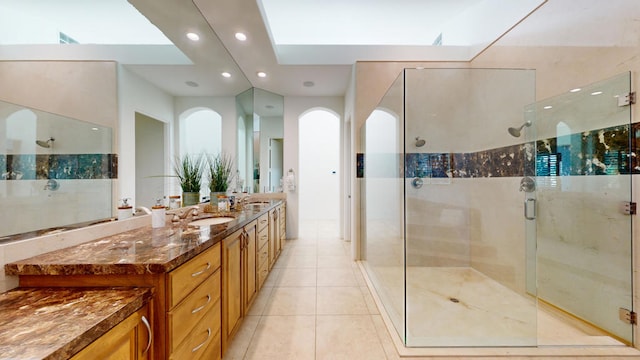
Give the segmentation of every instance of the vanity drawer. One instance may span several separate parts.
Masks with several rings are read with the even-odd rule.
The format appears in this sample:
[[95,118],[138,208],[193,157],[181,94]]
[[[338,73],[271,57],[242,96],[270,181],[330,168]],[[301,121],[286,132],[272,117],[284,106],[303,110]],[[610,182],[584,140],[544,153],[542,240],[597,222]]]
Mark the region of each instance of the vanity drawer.
[[266,228],[269,222],[269,214],[267,213],[258,218],[258,231],[260,231],[265,228]]
[[169,273],[167,287],[168,299],[168,308],[172,308],[182,301],[189,293],[218,269],[221,263],[220,258],[220,242],[208,250],[192,259],[186,263]]
[[261,289],[269,273],[269,269],[268,262],[267,260],[264,265],[259,268],[258,273],[258,288]]
[[171,343],[170,350],[172,352],[178,347],[190,332],[192,327],[196,324],[219,302],[221,290],[220,285],[222,271],[218,270],[200,285],[176,307],[168,313],[168,327],[170,334],[169,338]]
[[269,233],[268,228],[264,228],[263,230],[259,231],[258,236],[258,241],[257,248],[259,249],[263,247],[268,242],[269,238]]
[[183,359],[199,359],[204,358],[204,353],[213,348],[217,348],[216,342],[220,342],[220,336],[221,312],[220,301],[217,301],[214,305],[195,326],[182,343],[178,345],[177,349],[171,353],[170,359],[182,360]]
[[258,252],[257,257],[257,263],[256,268],[260,269],[263,265],[267,264],[268,266],[269,258],[269,250],[268,246],[264,245]]

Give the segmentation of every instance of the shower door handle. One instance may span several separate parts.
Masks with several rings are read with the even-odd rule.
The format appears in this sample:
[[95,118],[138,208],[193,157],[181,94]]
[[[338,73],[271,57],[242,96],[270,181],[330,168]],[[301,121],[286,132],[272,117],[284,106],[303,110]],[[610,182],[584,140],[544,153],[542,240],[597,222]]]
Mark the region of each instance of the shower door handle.
[[[536,199],[530,198],[525,200],[524,205],[524,215],[525,219],[530,220],[535,220],[536,218]],[[531,207],[533,215],[534,216],[529,216],[529,208]]]

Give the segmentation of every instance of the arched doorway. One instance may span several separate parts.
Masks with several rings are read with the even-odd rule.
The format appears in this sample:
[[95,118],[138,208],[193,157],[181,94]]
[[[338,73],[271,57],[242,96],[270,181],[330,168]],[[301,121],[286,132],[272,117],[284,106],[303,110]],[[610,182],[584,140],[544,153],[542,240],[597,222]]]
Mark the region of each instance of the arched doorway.
[[332,111],[321,109],[313,109],[300,116],[299,121],[299,202],[300,236],[318,235],[322,237],[339,237],[340,191],[340,117]]

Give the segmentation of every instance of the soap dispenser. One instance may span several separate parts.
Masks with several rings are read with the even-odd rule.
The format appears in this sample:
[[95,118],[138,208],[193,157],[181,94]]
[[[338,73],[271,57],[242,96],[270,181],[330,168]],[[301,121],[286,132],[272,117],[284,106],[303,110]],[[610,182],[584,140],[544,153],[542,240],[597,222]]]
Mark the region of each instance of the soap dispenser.
[[123,220],[132,217],[133,213],[133,211],[132,207],[128,202],[129,198],[123,198],[122,200],[121,198],[121,203],[118,207],[118,220]]
[[166,219],[165,214],[166,207],[163,205],[161,199],[157,199],[156,203],[157,204],[152,207],[152,228],[157,228],[164,227]]

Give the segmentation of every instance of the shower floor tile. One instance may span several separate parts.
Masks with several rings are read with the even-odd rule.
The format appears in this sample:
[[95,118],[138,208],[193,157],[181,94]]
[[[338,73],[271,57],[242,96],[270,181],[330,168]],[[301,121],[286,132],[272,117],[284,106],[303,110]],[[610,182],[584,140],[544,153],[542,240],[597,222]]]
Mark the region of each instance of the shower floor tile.
[[[407,322],[406,331],[407,343],[413,346],[538,346],[554,345],[619,346],[623,344],[587,325],[568,322],[547,306],[537,306],[533,297],[520,295],[479,272],[470,268],[424,267],[408,267],[406,296]],[[374,267],[378,293],[387,305],[386,310],[396,327],[402,326],[404,305],[403,267]]]

